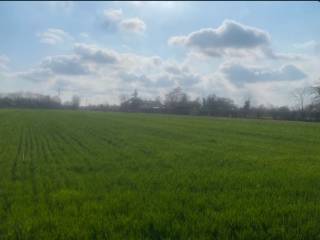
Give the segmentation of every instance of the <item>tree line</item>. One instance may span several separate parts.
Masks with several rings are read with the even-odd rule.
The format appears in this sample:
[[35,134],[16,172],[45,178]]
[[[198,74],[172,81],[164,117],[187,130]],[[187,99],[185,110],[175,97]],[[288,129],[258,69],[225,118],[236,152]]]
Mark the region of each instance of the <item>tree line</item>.
[[[107,111],[134,112],[157,113],[209,116],[224,117],[258,118],[263,119],[288,120],[313,121],[320,121],[320,87],[315,87],[299,89],[292,92],[292,98],[295,103],[295,107],[291,108],[287,106],[266,106],[262,105],[258,106],[252,106],[251,102],[248,98],[242,106],[237,105],[232,99],[218,96],[214,94],[209,95],[209,96],[192,100],[187,93],[178,87],[167,93],[163,101],[158,97],[152,100],[140,98],[136,89],[131,96],[122,96],[120,105],[91,105],[84,108],[88,110]],[[306,98],[311,98],[312,102],[307,102]]]
[[61,99],[57,96],[52,96],[33,93],[29,93],[22,92],[20,93],[0,94],[0,108],[29,108],[52,109],[80,109],[80,97],[76,95],[72,97],[71,101],[69,101],[62,103]]
[[[231,99],[212,94],[202,98],[191,99],[190,96],[179,87],[172,90],[166,94],[163,100],[158,97],[154,99],[145,99],[140,97],[136,89],[130,96],[121,96],[121,101],[119,105],[100,104],[96,105],[80,106],[81,100],[79,96],[73,96],[71,100],[63,103],[58,96],[52,96],[30,93],[17,93],[0,95],[0,108],[34,108],[57,109],[76,109],[102,111],[133,112],[154,113],[159,113],[208,116],[225,117],[257,118],[262,119],[290,120],[313,121],[320,121],[320,87],[315,87],[298,89],[291,93],[296,107],[290,108],[287,106],[252,106],[250,99],[245,101],[243,105],[238,105]],[[308,97],[312,101],[305,102]]]

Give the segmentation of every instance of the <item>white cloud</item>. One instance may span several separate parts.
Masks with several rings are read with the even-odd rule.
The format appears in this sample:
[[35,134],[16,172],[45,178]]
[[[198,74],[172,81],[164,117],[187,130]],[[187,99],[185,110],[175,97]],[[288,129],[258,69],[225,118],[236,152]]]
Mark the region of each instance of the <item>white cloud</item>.
[[67,55],[54,56],[46,58],[37,66],[32,69],[18,73],[17,77],[39,84],[46,85],[48,90],[52,91],[58,87],[70,94],[79,94],[90,99],[90,103],[101,103],[107,101],[111,103],[117,103],[121,94],[129,94],[137,88],[141,96],[146,97],[164,96],[170,90],[175,87],[180,86],[193,97],[202,96],[213,93],[225,97],[231,98],[241,104],[244,96],[250,94],[257,103],[264,103],[285,104],[285,98],[293,88],[307,83],[307,74],[301,68],[291,64],[285,64],[279,68],[265,67],[258,64],[253,66],[245,63],[226,63],[208,72],[201,71],[195,61],[201,61],[197,58],[179,63],[171,59],[163,59],[157,56],[146,56],[130,53],[121,53],[111,49],[102,48],[96,45],[79,43],[74,45],[73,52]]
[[168,65],[170,66],[166,66],[165,69],[168,73],[175,75],[177,75],[181,74],[181,71],[179,67],[175,65]]
[[57,89],[57,87],[67,91],[84,95],[90,95],[90,97],[95,98],[99,95],[99,99],[106,97],[105,101],[114,102],[118,101],[119,95],[131,93],[134,89],[138,89],[142,96],[162,95],[174,87],[181,86],[186,89],[191,88],[197,84],[201,79],[200,75],[190,71],[184,66],[172,60],[164,60],[157,56],[145,56],[129,53],[120,53],[113,50],[99,47],[95,45],[79,44],[74,45],[73,53],[67,55],[63,55],[48,57],[42,60],[40,64],[29,70],[22,72],[16,73],[16,78],[23,79],[36,84],[47,84],[48,89]]
[[123,14],[122,9],[105,9],[103,13],[104,19],[104,23],[108,28],[111,27],[116,26],[123,18]]
[[106,29],[115,31],[120,29],[126,31],[130,32],[139,33],[143,32],[146,30],[146,26],[145,22],[141,19],[137,17],[129,18],[125,18],[123,14],[122,9],[106,9],[103,14],[104,18],[104,24],[106,28]]
[[121,21],[120,26],[123,29],[127,31],[130,31],[138,33],[143,32],[146,30],[146,24],[139,18],[129,18]]
[[71,36],[67,33],[61,29],[51,28],[50,28],[45,31],[41,33],[38,33],[37,35],[40,39],[41,42],[46,44],[55,45],[59,43],[63,43],[65,40],[70,39],[71,39]]
[[52,73],[66,75],[85,75],[90,73],[90,70],[88,66],[82,63],[81,59],[78,56],[74,55],[59,55],[61,56],[48,57],[44,59],[41,63],[41,67],[45,69],[48,69],[52,71]]
[[46,57],[46,58],[42,60],[40,64],[34,68],[18,74],[20,78],[21,77],[35,82],[40,81],[46,81],[55,77],[60,76],[85,76],[94,75],[100,71],[98,65],[105,64],[113,64],[118,62],[118,54],[114,51],[106,49],[99,48],[93,45],[81,44],[74,44],[74,53],[67,55],[62,55]]
[[270,43],[270,38],[269,34],[265,31],[256,28],[250,27],[234,21],[230,20],[225,20],[222,25],[215,29],[211,28],[203,29],[191,33],[186,36],[176,36],[169,39],[168,43],[171,45],[182,45],[188,48],[196,50],[204,54],[209,56],[220,57],[225,55],[229,55],[246,50],[263,51]]
[[118,55],[115,51],[107,49],[103,49],[99,48],[94,45],[82,44],[75,44],[74,49],[75,53],[80,56],[82,60],[88,61],[92,61],[96,63],[102,63],[100,64],[110,63],[114,63],[118,62]]
[[305,73],[294,65],[285,65],[277,69],[250,67],[241,64],[227,63],[221,66],[220,69],[221,73],[229,80],[238,85],[242,85],[242,84],[255,82],[276,81],[294,81],[303,79],[307,77]]
[[249,26],[244,25],[235,21],[230,20],[226,20],[217,28],[211,28],[201,29],[184,36],[176,36],[169,38],[168,43],[170,45],[178,45],[183,46],[191,50],[197,54],[201,54],[205,56],[220,58],[220,57],[233,58],[240,58],[249,61],[255,61],[258,59],[266,59],[296,61],[305,60],[305,57],[297,54],[275,53],[271,47],[271,37],[267,31]]

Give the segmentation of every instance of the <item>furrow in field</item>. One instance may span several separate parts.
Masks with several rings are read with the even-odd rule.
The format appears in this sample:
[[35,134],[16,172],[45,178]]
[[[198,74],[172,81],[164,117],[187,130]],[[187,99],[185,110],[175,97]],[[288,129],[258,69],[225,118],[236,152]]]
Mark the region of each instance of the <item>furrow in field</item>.
[[[2,188],[3,193],[0,193],[0,198],[1,202],[0,207],[1,211],[0,212],[0,218],[2,222],[5,222],[9,216],[12,210],[12,200],[10,198],[8,193],[3,191],[6,190]],[[1,238],[1,233],[0,235],[0,240]]]
[[12,181],[16,181],[17,179],[17,170],[19,159],[23,158],[22,159],[23,162],[25,157],[24,152],[24,143],[25,139],[24,129],[22,128],[19,132],[19,140],[17,148],[15,157],[14,157],[11,169],[11,179]]
[[70,150],[72,150],[72,153],[77,156],[77,159],[81,159],[84,163],[86,165],[87,169],[91,169],[92,168],[89,157],[91,157],[95,155],[92,151],[73,135],[71,133],[65,134],[63,134],[59,131],[57,131],[55,135],[58,139],[60,139],[64,146],[68,145],[69,151],[65,151],[65,156],[68,156],[68,152],[70,153]]
[[46,163],[44,167],[44,168],[49,167],[51,171],[45,171],[48,175],[49,178],[48,180],[51,187],[45,186],[46,191],[50,191],[59,188],[63,185],[63,170],[61,166],[62,165],[64,164],[64,159],[62,158],[66,156],[64,149],[62,152],[59,143],[59,139],[55,138],[55,136],[52,132],[48,131],[43,131],[45,132],[41,133],[42,137],[41,142],[41,150],[44,160]]
[[[41,162],[39,164],[39,169],[41,177],[41,183],[42,187],[41,191],[44,193],[44,199],[48,206],[49,199],[49,195],[50,187],[49,182],[55,180],[51,178],[51,177],[55,171],[54,166],[50,163],[49,156],[48,151],[47,153],[46,145],[47,143],[44,135],[37,132],[37,136],[36,141],[39,147],[39,153],[38,158],[39,158]],[[47,169],[41,169],[43,168],[49,168]],[[51,169],[50,170],[50,171],[47,170]]]
[[[15,154],[16,151],[14,142],[17,140],[16,132],[7,125],[2,125],[0,128],[2,130],[0,134],[0,152],[1,150],[0,157],[0,183],[2,179],[8,179],[8,175],[10,179],[10,177],[12,165],[10,161],[7,161],[10,159],[14,160],[14,158],[12,159],[12,155],[16,155]],[[19,140],[19,135],[18,137],[18,142]]]
[[110,129],[104,129],[102,128],[98,130],[91,128],[93,129],[88,129],[87,133],[91,136],[98,142],[101,144],[102,143],[100,142],[105,143],[111,147],[121,147],[121,145],[124,145],[124,140],[118,137],[117,138],[115,133],[110,131]]
[[[74,143],[74,144],[71,145],[75,148],[78,148],[78,150],[80,149],[84,154],[85,152],[91,156],[92,156],[96,155],[96,151],[95,153],[91,148],[88,147],[86,143],[82,142],[80,139],[84,137],[84,136],[79,137],[78,135],[73,132],[72,133],[66,125],[62,125],[61,128],[65,129],[64,134],[62,134],[62,132],[58,130],[55,132],[57,132],[59,136],[64,142],[69,143],[70,141]],[[81,134],[81,130],[84,130],[80,128],[78,130]],[[70,124],[72,124],[71,122]],[[87,132],[86,133],[87,135]]]
[[[13,199],[15,192],[15,186],[14,182],[18,179],[17,167],[18,169],[19,154],[21,150],[23,140],[22,129],[18,121],[14,119],[13,120],[9,114],[1,114],[0,127],[0,149],[1,153],[0,158],[0,223],[5,222],[9,218],[12,211]],[[0,228],[0,240],[1,238],[1,226]]]
[[55,140],[52,136],[47,126],[43,124],[38,129],[34,129],[35,141],[38,147],[36,152],[37,156],[37,169],[38,173],[37,177],[39,182],[38,184],[39,192],[39,196],[47,208],[50,215],[54,212],[54,205],[52,201],[51,193],[60,188],[63,184],[63,169],[59,167],[63,161],[63,159],[61,163],[59,160],[63,155],[56,151],[57,149]]
[[[100,126],[101,128],[98,129],[93,127],[89,127],[83,128],[79,131],[77,136],[75,133],[68,133],[68,135],[73,141],[77,147],[81,151],[87,156],[89,157],[89,159],[85,157],[86,161],[88,161],[88,167],[91,167],[90,159],[91,161],[93,159],[104,158],[107,156],[105,154],[108,149],[117,155],[117,159],[121,158],[124,159],[128,157],[128,153],[123,148],[128,145],[123,140],[119,138],[114,129],[110,135],[111,128],[105,129]],[[85,139],[85,141],[78,140],[80,139]]]
[[52,200],[50,194],[52,192],[60,188],[63,184],[62,185],[63,178],[62,173],[63,169],[59,169],[59,161],[57,160],[58,156],[54,154],[52,147],[54,141],[52,137],[50,142],[48,138],[48,137],[45,133],[42,137],[41,151],[44,159],[45,165],[44,163],[44,168],[48,168],[50,169],[44,172],[46,172],[45,181],[44,178],[42,183],[43,187],[44,195],[44,200],[46,205],[50,211],[54,210],[54,206],[52,204]]
[[[38,146],[39,146],[39,158],[42,158],[40,159],[44,161],[41,161],[42,164],[40,165],[47,164],[48,164],[48,167],[50,163],[49,156],[46,150],[47,146],[46,146],[47,144],[45,136],[41,136],[37,135],[36,141]],[[40,134],[39,132],[38,134]]]
[[54,190],[62,187],[65,185],[65,181],[70,177],[66,174],[65,170],[65,166],[69,163],[70,159],[69,158],[67,149],[69,146],[62,143],[60,138],[59,138],[55,132],[50,135],[50,139],[47,135],[46,141],[47,151],[51,154],[54,164],[54,168],[56,169],[56,173],[54,179],[55,180],[51,182],[54,186]]
[[40,191],[38,185],[37,178],[39,171],[40,167],[42,163],[41,159],[43,158],[43,155],[40,148],[41,148],[41,142],[39,142],[39,137],[40,137],[34,129],[35,128],[30,128],[30,130],[29,134],[31,146],[30,151],[30,160],[29,167],[31,174],[30,173],[32,186],[33,198],[34,202],[38,203],[39,201],[39,193]]
[[55,168],[57,168],[60,163],[59,159],[60,157],[60,156],[57,151],[58,150],[57,143],[58,143],[56,138],[55,137],[54,132],[48,132],[43,136],[44,138],[44,148],[46,153],[48,153],[45,155],[53,159],[52,160],[54,164]]

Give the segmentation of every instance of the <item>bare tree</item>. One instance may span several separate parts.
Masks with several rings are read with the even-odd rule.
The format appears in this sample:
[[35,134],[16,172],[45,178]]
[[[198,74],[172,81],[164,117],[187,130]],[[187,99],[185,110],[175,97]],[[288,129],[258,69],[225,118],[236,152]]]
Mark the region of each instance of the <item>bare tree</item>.
[[229,116],[234,114],[236,107],[233,101],[230,99],[216,96],[215,94],[212,94],[202,99],[202,113],[207,115],[214,116]]
[[302,87],[304,88],[299,88],[294,90],[291,95],[295,103],[296,107],[300,114],[300,117],[303,118],[304,118],[305,114],[305,108],[309,99],[308,98],[311,94],[311,89],[308,87]]
[[189,98],[187,94],[179,87],[178,87],[174,89],[167,94],[166,94],[164,102],[167,110],[168,111],[172,113],[183,114],[187,114],[189,111],[189,107],[188,102],[189,104]]
[[130,97],[125,96],[121,96],[121,100],[120,109],[124,111],[136,112],[140,111],[143,104],[143,100],[139,97],[138,90],[137,92],[136,88]]
[[78,109],[80,105],[81,99],[78,95],[74,95],[72,98],[72,106],[74,109]]
[[312,88],[313,98],[313,99],[315,102],[316,103],[320,103],[320,86],[316,86]]
[[245,101],[243,106],[242,108],[242,112],[244,117],[248,117],[249,114],[251,109],[251,101],[249,96]]

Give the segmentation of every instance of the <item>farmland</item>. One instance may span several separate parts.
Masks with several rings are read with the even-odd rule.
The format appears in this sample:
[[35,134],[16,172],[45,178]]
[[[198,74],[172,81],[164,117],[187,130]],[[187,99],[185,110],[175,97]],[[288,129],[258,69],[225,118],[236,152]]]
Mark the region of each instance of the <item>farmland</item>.
[[0,110],[0,239],[320,239],[320,124],[296,122],[215,118],[150,114],[112,113],[47,110]]

